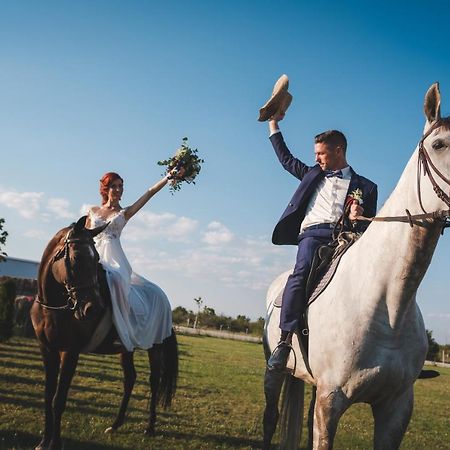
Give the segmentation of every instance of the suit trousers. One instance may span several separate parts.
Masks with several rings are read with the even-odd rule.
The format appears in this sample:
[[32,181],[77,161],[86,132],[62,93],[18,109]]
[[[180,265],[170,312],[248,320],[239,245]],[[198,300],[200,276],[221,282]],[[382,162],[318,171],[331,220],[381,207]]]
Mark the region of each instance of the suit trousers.
[[332,241],[332,229],[308,229],[299,235],[298,248],[296,263],[293,272],[288,278],[283,295],[282,302],[280,320],[280,328],[282,331],[293,332],[297,330],[300,316],[305,310],[307,305],[306,290],[306,286],[314,255],[318,247],[327,244]]

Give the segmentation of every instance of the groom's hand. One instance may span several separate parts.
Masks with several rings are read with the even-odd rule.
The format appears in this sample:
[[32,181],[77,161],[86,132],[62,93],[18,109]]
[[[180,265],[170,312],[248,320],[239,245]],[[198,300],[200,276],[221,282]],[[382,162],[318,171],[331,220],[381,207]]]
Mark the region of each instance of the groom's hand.
[[354,199],[350,207],[350,209],[349,216],[348,216],[351,221],[356,221],[358,217],[363,215],[364,210],[363,210],[362,206],[360,206],[358,201]]
[[269,120],[269,121],[273,121],[277,122],[283,120],[285,116],[285,112],[281,111],[277,111]]

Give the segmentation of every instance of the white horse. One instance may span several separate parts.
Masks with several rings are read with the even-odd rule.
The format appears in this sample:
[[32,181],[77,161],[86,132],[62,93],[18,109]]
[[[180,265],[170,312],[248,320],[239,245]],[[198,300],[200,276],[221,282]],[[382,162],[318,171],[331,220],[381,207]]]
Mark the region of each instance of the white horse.
[[[296,372],[286,378],[285,386],[288,390],[282,401],[285,419],[281,432],[281,447],[296,449],[302,428],[304,381],[314,385],[310,414],[312,433],[309,444],[315,449],[331,449],[340,417],[353,403],[362,402],[371,404],[374,420],[374,449],[386,450],[399,448],[411,416],[413,407],[413,385],[423,367],[428,345],[424,324],[416,299],[416,292],[429,265],[443,226],[442,219],[450,206],[450,199],[444,192],[450,186],[450,117],[441,119],[439,86],[436,82],[427,92],[424,107],[426,119],[424,134],[406,167],[396,187],[378,215],[386,221],[372,222],[366,232],[343,256],[336,274],[326,289],[308,309],[310,374],[302,359],[297,336],[292,340],[296,356],[296,366],[292,352],[287,367]],[[274,300],[284,287],[289,271],[274,280],[268,291],[265,337],[266,356],[276,347],[280,335],[279,324],[280,308],[274,306]],[[264,446],[268,449],[278,418],[278,400],[282,383],[284,378],[267,372],[265,381],[266,407],[264,422]]]

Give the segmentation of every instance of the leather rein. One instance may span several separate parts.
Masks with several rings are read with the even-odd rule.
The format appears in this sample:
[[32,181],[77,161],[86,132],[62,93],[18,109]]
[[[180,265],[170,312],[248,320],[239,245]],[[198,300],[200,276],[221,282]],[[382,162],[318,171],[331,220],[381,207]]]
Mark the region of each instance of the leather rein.
[[73,243],[85,243],[94,246],[93,239],[73,238],[68,237],[72,231],[72,229],[68,231],[68,232],[64,240],[64,246],[57,251],[52,260],[52,264],[64,257],[64,262],[66,270],[66,275],[67,279],[63,283],[66,290],[67,298],[67,304],[60,306],[51,306],[43,303],[39,295],[36,297],[35,301],[40,304],[43,308],[51,310],[68,310],[72,311],[76,310],[81,302],[79,301],[78,297],[79,291],[94,287],[97,285],[94,281],[89,283],[79,284],[74,283],[73,278],[71,273],[69,249],[69,245]]
[[[419,143],[417,169],[417,192],[419,204],[423,212],[422,214],[417,214],[413,215],[406,209],[406,216],[378,217],[368,218],[360,215],[356,220],[387,222],[408,222],[412,228],[415,225],[414,221],[421,221],[429,219],[433,221],[442,221],[445,229],[447,220],[450,216],[450,197],[437,183],[435,176],[441,179],[446,185],[450,187],[450,180],[439,171],[433,163],[428,153],[425,148],[424,143],[425,139],[434,131],[442,125],[443,121],[441,118],[432,123],[430,127],[424,135]],[[442,200],[449,208],[445,210],[439,210],[431,212],[427,212],[423,205],[421,193],[421,181],[422,171],[424,176],[427,176],[431,183],[434,191],[438,198]]]

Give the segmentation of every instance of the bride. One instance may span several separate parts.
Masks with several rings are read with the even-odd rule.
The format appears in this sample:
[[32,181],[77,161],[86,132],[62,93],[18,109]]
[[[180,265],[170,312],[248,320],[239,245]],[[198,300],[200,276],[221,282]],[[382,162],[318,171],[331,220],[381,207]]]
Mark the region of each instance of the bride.
[[100,261],[106,272],[109,289],[111,294],[113,321],[122,343],[127,350],[132,352],[134,348],[150,349],[154,344],[158,344],[171,335],[172,325],[171,307],[167,296],[158,286],[133,272],[120,243],[120,237],[122,230],[130,218],[134,216],[148,201],[168,183],[177,178],[183,176],[184,168],[172,171],[144,193],[135,203],[128,207],[122,208],[120,202],[123,192],[123,180],[117,173],[111,172],[106,173],[100,180],[100,192],[102,199],[102,206],[90,207],[86,224],[86,228],[94,228],[109,222],[105,230],[95,238],[95,244],[100,257]]

